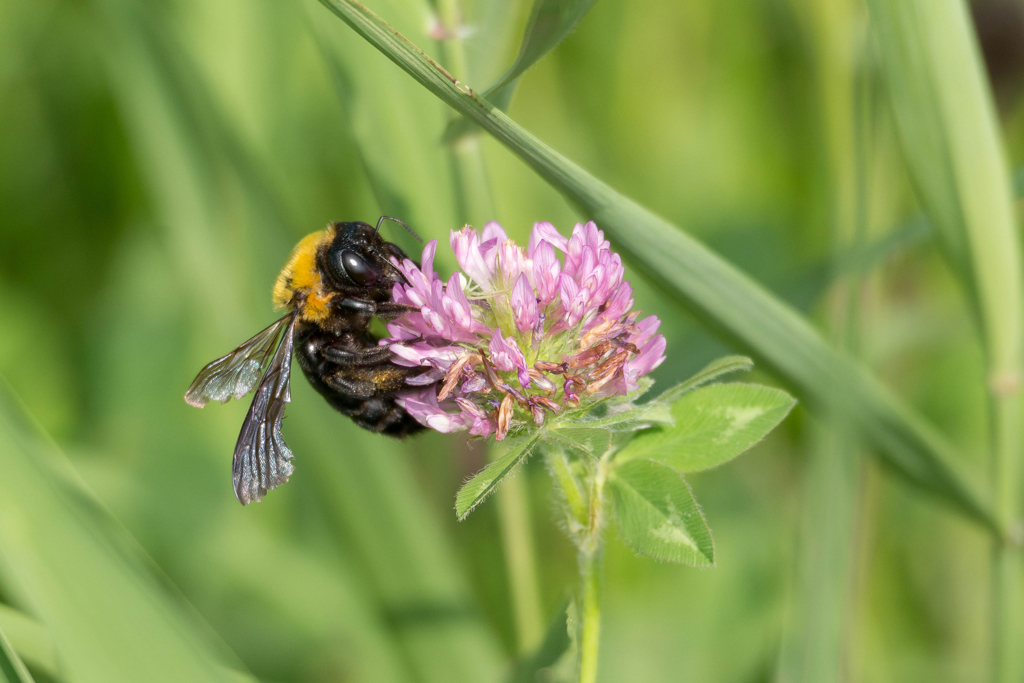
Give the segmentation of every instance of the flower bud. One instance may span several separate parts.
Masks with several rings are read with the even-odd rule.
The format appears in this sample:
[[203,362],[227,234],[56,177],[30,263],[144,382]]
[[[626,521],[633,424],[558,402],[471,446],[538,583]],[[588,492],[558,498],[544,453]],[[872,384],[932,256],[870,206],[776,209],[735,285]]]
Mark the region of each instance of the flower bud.
[[537,370],[543,372],[548,372],[556,374],[564,374],[568,367],[566,363],[556,363],[545,361],[539,361],[534,364],[534,366]]
[[510,428],[514,402],[514,400],[511,394],[505,394],[497,411],[497,425],[495,437],[495,441],[502,441],[506,436]]
[[465,368],[479,362],[481,358],[479,354],[471,353],[466,353],[453,363],[446,376],[443,384],[438,394],[438,401],[444,400],[451,392],[462,375]]
[[540,426],[544,423],[545,415],[543,407],[535,402],[531,401],[529,405],[534,423],[536,426]]
[[555,384],[542,373],[536,369],[530,368],[529,372],[531,384],[542,390],[549,394],[555,393],[556,388]]
[[580,397],[577,391],[577,386],[576,376],[570,376],[565,380],[563,388],[565,398],[565,402],[567,406],[574,408],[580,406]]
[[531,399],[536,404],[542,406],[547,409],[556,414],[561,412],[562,408],[557,402],[544,397],[536,396]]

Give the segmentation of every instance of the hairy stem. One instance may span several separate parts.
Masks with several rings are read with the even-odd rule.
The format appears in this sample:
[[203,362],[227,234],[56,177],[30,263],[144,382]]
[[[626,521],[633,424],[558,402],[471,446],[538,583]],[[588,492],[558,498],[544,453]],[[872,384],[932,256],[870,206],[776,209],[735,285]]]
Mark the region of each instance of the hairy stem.
[[599,460],[594,470],[589,488],[589,505],[586,531],[578,540],[581,587],[579,592],[581,619],[579,635],[579,683],[593,683],[596,679],[600,633],[600,579],[603,533],[605,519],[604,498],[603,492],[614,453],[610,448]]
[[566,518],[571,535],[586,527],[589,514],[587,497],[580,484],[574,475],[565,453],[560,449],[549,448],[547,455],[548,468],[555,483],[561,491],[566,514]]
[[593,683],[596,679],[599,649],[600,627],[600,590],[599,579],[601,550],[597,549],[592,552],[581,550],[579,556],[581,575],[581,624],[579,642],[579,683]]

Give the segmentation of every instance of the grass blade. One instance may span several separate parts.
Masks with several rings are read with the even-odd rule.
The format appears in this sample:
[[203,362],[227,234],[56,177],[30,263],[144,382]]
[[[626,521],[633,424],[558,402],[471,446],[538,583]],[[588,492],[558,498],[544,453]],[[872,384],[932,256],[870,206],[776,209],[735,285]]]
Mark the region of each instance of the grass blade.
[[[895,258],[911,249],[931,242],[935,235],[933,223],[925,213],[919,213],[898,224],[884,236],[868,243],[852,246],[834,258],[827,259],[809,268],[782,290],[807,292],[800,297],[801,302],[816,303],[838,277],[854,277],[869,273],[888,264]],[[1016,201],[1024,197],[1024,167],[1018,167],[1012,174],[1013,197]]]
[[[524,34],[518,55],[512,65],[482,96],[503,111],[507,111],[520,76],[566,38],[574,29],[594,4],[595,0],[535,0]],[[445,141],[450,142],[471,131],[473,127],[467,119],[459,118],[450,123],[444,135]]]
[[[859,32],[849,30],[855,24],[859,6],[853,2],[805,3],[818,57],[818,89],[828,150],[829,206],[832,259],[823,270],[834,285],[829,291],[829,303],[818,309],[821,321],[834,345],[856,355],[862,326],[858,312],[864,295],[859,273],[931,233],[923,216],[897,228],[875,243],[865,247],[870,200],[867,170],[872,149],[869,123],[871,104],[865,69],[861,67],[864,41]],[[776,679],[794,683],[844,680],[851,637],[849,598],[855,585],[851,550],[857,512],[857,476],[862,463],[854,435],[841,414],[827,413],[806,427],[812,438],[804,470],[800,532],[793,585],[777,664]]]
[[[986,353],[992,434],[992,454],[996,515],[1003,528],[1009,528],[1020,515],[1020,397],[1022,354],[1024,350],[1024,294],[1021,252],[1013,206],[1011,183],[992,97],[966,4],[955,0],[871,0],[868,5],[904,153],[919,195],[975,308]],[[1002,545],[996,549],[993,593],[995,681],[1018,681],[1024,674],[1024,659],[1019,646],[1024,633],[1024,607],[1021,603],[1020,550]]]
[[963,4],[954,0],[896,2],[888,0],[871,0],[872,27],[882,55],[889,96],[898,124],[903,150],[923,204],[944,242],[965,287],[972,293],[980,318],[994,384],[1019,383],[1022,344],[1023,340],[1021,261],[1013,211],[1013,191],[1004,156],[993,103],[976,45],[973,41],[968,13]]
[[52,640],[45,626],[34,619],[6,605],[0,604],[0,628],[21,660],[34,670],[51,678],[57,678],[57,663]]
[[[533,136],[495,107],[450,76],[428,56],[359,3],[348,0],[321,0],[328,8],[437,97],[482,127],[516,154],[612,237],[626,257],[641,271],[713,327],[763,359],[803,394],[810,404],[830,405],[857,424],[888,465],[922,488],[952,503],[957,510],[999,534],[1002,527],[978,492],[977,487],[957,466],[955,454],[943,438],[847,355],[831,348],[808,321],[724,260],[668,222],[610,188]],[[841,397],[836,397],[833,387],[846,387]]]
[[487,92],[493,95],[509,87],[527,70],[555,47],[571,33],[594,4],[595,0],[535,0],[524,34],[523,41],[515,61],[506,73]]
[[28,604],[49,630],[69,679],[80,681],[144,680],[149,681],[227,681],[232,679],[216,661],[148,569],[127,552],[120,540],[109,535],[110,526],[116,526],[65,473],[71,468],[23,414],[4,383],[0,401],[0,467],[5,473],[0,482],[0,566],[5,585]]
[[0,629],[0,681],[7,683],[34,683],[34,680],[24,664],[19,657],[2,629]]
[[[461,16],[456,19],[455,38],[461,40],[465,48],[467,74],[465,81],[472,83],[494,83],[507,69],[509,63],[514,60],[521,43],[521,33],[533,6],[525,0],[461,0],[458,4]],[[445,26],[448,31],[453,27]]]

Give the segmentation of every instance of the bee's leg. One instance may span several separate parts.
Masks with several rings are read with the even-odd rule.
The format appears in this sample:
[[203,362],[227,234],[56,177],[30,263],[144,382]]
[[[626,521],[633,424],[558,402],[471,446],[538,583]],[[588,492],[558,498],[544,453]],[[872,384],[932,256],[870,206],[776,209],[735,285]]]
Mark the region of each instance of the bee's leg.
[[344,297],[337,302],[337,306],[347,310],[346,316],[354,314],[356,318],[355,322],[357,326],[365,329],[369,324],[372,317],[376,316],[376,304],[370,301]]
[[345,297],[336,304],[351,311],[363,313],[372,316],[376,314],[376,306],[375,302]]
[[410,388],[405,381],[410,376],[421,373],[425,369],[418,367],[409,367],[399,366],[389,362],[365,369],[366,379],[372,382],[379,396],[387,395]]
[[418,306],[387,301],[381,302],[375,302],[345,297],[339,301],[338,305],[353,312],[359,313],[367,319],[376,316],[386,321],[407,313],[419,310]]
[[324,378],[324,381],[331,389],[347,398],[359,400],[365,400],[374,397],[378,392],[377,388],[373,381],[365,379],[347,377],[341,372],[336,372]]
[[323,358],[337,365],[346,367],[372,365],[376,365],[392,360],[392,355],[389,346],[361,347],[357,350],[349,350],[336,345],[323,347],[322,354]]
[[376,304],[376,311],[375,315],[382,320],[386,322],[394,319],[409,312],[414,312],[420,310],[419,307],[413,305],[391,302],[381,302]]
[[381,301],[375,302],[362,299],[352,299],[346,297],[337,304],[354,312],[361,313],[369,317],[376,315],[384,319],[391,319],[397,317],[403,313],[407,313],[421,309],[421,307],[406,303],[396,303],[393,301]]

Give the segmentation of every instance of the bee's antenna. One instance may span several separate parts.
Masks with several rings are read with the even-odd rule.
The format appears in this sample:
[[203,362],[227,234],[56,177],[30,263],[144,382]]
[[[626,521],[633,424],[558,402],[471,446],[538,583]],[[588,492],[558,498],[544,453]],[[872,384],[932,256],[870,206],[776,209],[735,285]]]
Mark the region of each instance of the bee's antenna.
[[378,221],[375,231],[375,235],[378,233],[381,225],[385,220],[390,220],[401,225],[414,237],[421,243],[423,243],[423,239],[404,222],[396,218],[388,216],[381,216]]

